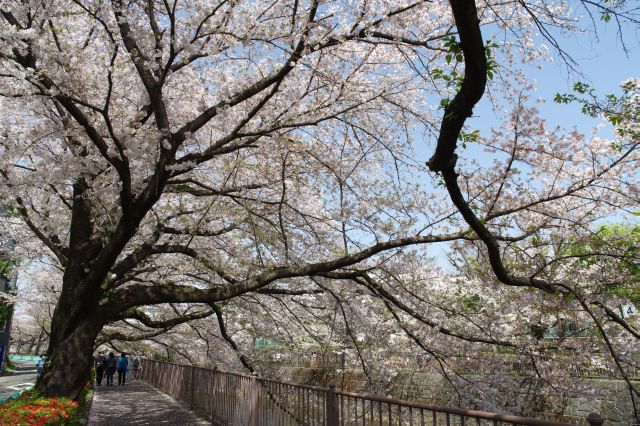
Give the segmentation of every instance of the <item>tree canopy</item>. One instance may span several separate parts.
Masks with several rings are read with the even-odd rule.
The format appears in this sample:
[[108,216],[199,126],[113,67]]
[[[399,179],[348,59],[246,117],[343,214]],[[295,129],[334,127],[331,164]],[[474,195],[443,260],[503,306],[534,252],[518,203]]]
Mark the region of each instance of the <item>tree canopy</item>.
[[[225,325],[226,318],[236,329],[293,340],[305,334],[325,346],[339,345],[355,353],[367,373],[377,358],[357,340],[358,330],[373,337],[377,326],[408,337],[416,350],[434,358],[445,376],[452,370],[446,359],[460,350],[480,356],[495,347],[523,355],[533,374],[551,382],[561,379],[560,366],[576,355],[607,364],[626,383],[633,402],[640,394],[627,373],[637,366],[638,319],[621,317],[615,310],[629,295],[606,289],[628,286],[628,265],[637,265],[637,250],[628,250],[628,233],[600,231],[602,222],[632,217],[638,206],[638,79],[623,83],[624,94],[599,101],[596,92],[579,85],[577,94],[559,95],[557,102],[582,102],[589,113],[607,118],[618,132],[609,137],[549,126],[538,107],[525,68],[552,52],[572,67],[578,66],[553,36],[552,26],[569,32],[580,28],[579,14],[601,14],[607,20],[638,23],[638,11],[624,2],[575,2],[575,10],[553,2],[385,1],[363,2],[285,1],[33,0],[3,2],[0,29],[0,193],[14,215],[2,219],[24,256],[50,261],[54,291],[47,366],[37,387],[47,394],[77,395],[89,367],[87,357],[96,342],[150,338],[188,321],[217,325],[217,335],[242,354]],[[588,323],[594,331],[591,340],[568,338],[551,342],[535,337],[565,318]],[[465,124],[488,89],[495,123],[492,131],[480,131]],[[457,273],[444,272],[433,263],[431,246],[450,243]],[[77,374],[61,375],[70,362],[77,366]]]

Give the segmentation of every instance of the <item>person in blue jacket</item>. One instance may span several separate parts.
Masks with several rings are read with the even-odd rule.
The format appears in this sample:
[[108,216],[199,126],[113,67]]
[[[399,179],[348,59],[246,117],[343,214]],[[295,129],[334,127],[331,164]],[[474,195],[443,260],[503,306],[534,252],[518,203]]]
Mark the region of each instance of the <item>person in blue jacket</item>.
[[127,360],[126,355],[124,352],[120,354],[122,355],[118,358],[117,366],[118,376],[118,385],[124,386],[125,384],[126,375],[128,370],[128,358]]
[[46,363],[46,356],[43,354],[42,354],[36,365],[37,374],[39,377],[42,373],[44,369],[44,367]]

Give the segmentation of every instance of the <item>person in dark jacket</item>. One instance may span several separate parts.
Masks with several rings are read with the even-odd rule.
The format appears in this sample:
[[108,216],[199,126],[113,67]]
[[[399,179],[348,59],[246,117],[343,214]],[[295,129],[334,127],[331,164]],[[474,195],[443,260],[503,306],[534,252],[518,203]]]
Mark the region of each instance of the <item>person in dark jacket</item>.
[[106,358],[103,353],[104,352],[98,352],[98,354],[95,359],[96,381],[97,386],[101,386],[101,384],[104,374],[106,366]]
[[106,362],[107,385],[108,386],[113,386],[113,377],[116,370],[117,365],[117,361],[113,352],[110,352]]
[[125,384],[126,375],[128,370],[128,360],[126,357],[126,353],[125,355],[124,351],[118,359],[117,367],[118,375],[118,383],[120,386],[124,386]]
[[133,378],[136,379],[140,379],[140,369],[141,365],[140,364],[140,360],[138,356],[136,356],[133,360]]

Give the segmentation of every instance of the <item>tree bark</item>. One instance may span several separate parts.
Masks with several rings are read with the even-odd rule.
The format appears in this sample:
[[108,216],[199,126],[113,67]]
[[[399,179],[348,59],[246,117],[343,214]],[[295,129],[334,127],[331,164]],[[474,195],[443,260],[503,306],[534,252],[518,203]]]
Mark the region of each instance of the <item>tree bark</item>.
[[61,304],[56,308],[60,312],[68,313],[72,315],[54,315],[50,340],[47,352],[47,362],[44,370],[37,382],[36,389],[43,394],[67,397],[77,399],[89,378],[93,360],[93,346],[97,336],[104,324],[97,313],[97,303],[93,304],[86,300],[76,300],[76,309],[59,309]]
[[80,394],[89,377],[92,361],[92,355],[94,343],[105,322],[99,303],[101,293],[100,288],[100,283],[87,281],[86,260],[78,256],[77,260],[69,261],[63,279],[63,288],[52,318],[51,330],[47,352],[47,362],[45,368],[36,385],[37,390],[46,395],[62,396],[76,399]]
[[74,185],[74,200],[70,232],[69,255],[64,274],[62,290],[52,318],[51,330],[47,352],[47,363],[35,386],[37,390],[46,395],[62,396],[77,399],[88,379],[92,363],[93,346],[97,336],[106,321],[98,304],[102,294],[101,285],[106,277],[96,277],[91,273],[102,268],[95,259],[102,246],[93,239],[93,226],[90,206],[84,195],[88,188],[85,178],[80,178]]

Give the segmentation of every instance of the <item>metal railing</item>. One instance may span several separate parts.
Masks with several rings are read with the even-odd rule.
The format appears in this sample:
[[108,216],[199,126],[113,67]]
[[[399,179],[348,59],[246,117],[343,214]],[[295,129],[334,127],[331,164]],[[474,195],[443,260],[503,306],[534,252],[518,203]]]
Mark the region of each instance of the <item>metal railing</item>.
[[[214,425],[255,426],[361,426],[435,426],[439,425],[454,426],[477,426],[510,424],[532,426],[566,426],[568,424],[509,415],[449,407],[444,407],[337,390],[333,387],[328,388],[288,383],[270,379],[191,366],[167,363],[144,359],[142,363],[144,380],[172,396],[189,404],[191,408],[209,417]],[[597,413],[592,413],[584,421],[592,426],[601,426],[604,420]]]

